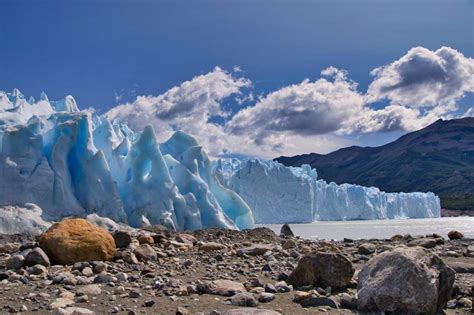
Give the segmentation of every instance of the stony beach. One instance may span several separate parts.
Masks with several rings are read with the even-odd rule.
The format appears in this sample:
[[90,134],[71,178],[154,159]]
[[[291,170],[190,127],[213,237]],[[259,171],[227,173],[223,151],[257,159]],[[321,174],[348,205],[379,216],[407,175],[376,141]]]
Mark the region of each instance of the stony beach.
[[265,227],[241,231],[213,229],[179,233],[157,226],[106,232],[82,220],[72,223],[70,219],[40,237],[24,235],[0,235],[0,313],[67,314],[307,314],[317,313],[344,314],[390,311],[397,313],[425,313],[470,314],[472,310],[472,293],[474,282],[474,240],[464,238],[459,232],[448,235],[394,235],[391,239],[351,240],[336,241],[324,240],[306,240],[293,235],[288,226],[283,226],[280,236]]

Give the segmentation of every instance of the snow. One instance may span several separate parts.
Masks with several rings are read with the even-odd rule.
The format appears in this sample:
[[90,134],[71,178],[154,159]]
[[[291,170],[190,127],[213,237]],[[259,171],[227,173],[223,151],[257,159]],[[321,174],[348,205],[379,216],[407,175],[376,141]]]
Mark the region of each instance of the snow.
[[33,202],[43,209],[39,217],[47,221],[56,221],[69,216],[91,218],[90,214],[129,224],[134,227],[152,224],[163,224],[179,230],[190,230],[213,227],[238,229],[253,227],[252,212],[245,202],[233,192],[219,184],[211,173],[211,164],[208,157],[193,137],[177,131],[167,142],[160,145],[151,126],[145,127],[142,133],[135,133],[123,124],[79,110],[73,96],[68,96],[60,101],[50,101],[43,92],[36,103],[32,97],[27,100],[19,90],[10,93],[0,92],[0,205],[20,205]]
[[357,185],[328,183],[318,177],[316,170],[307,165],[300,167],[287,167],[277,162],[260,160],[250,160],[242,161],[235,159],[214,161],[213,172],[220,182],[240,195],[252,209],[256,223],[308,223],[316,221],[374,219],[417,218],[431,218],[440,216],[440,202],[438,197],[432,193],[385,193],[374,187],[365,187]]

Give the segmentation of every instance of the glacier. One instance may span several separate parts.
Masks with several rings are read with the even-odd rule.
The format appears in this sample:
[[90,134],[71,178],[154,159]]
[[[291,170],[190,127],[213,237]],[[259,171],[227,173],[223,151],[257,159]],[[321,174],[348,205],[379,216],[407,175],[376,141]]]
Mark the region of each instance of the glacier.
[[357,185],[328,183],[318,177],[317,171],[308,165],[303,165],[299,167],[287,167],[275,161],[252,159],[245,160],[233,159],[220,159],[213,162],[213,174],[219,179],[220,183],[238,193],[246,202],[252,208],[255,222],[261,224],[302,223],[310,223],[315,221],[377,219],[414,218],[429,218],[440,217],[440,200],[436,195],[430,192],[426,193],[417,192],[409,193],[386,193],[375,187],[365,187]]
[[162,224],[176,230],[192,230],[214,227],[237,229],[251,228],[256,223],[306,223],[325,220],[381,219],[440,217],[440,199],[432,193],[385,193],[374,187],[364,187],[356,185],[328,183],[318,177],[317,171],[306,165],[299,167],[287,167],[274,161],[225,159],[211,161],[196,139],[178,130],[165,142],[159,143],[153,128],[147,125],[142,132],[134,132],[127,125],[87,111],[81,111],[72,95],[58,101],[50,101],[44,92],[37,101],[31,97],[27,99],[17,88],[9,93],[0,91],[0,233],[29,230],[36,233],[45,229],[49,223],[65,217],[83,217],[110,227],[115,222],[136,227],[153,224]]
[[[137,227],[150,224],[162,224],[177,230],[190,230],[213,227],[236,229],[251,228],[254,223],[252,211],[239,195],[221,184],[211,173],[211,163],[207,155],[194,138],[178,131],[166,142],[160,145],[152,127],[147,125],[141,133],[132,132],[126,125],[86,111],[80,111],[73,97],[69,96],[59,101],[50,101],[44,92],[37,101],[33,98],[28,99],[16,88],[10,93],[0,91],[0,206],[35,204],[43,210],[29,211],[30,217],[48,221],[57,221],[64,217],[86,217],[93,214]],[[28,213],[24,210],[14,210],[18,213]],[[12,209],[10,214],[4,218],[11,218]]]

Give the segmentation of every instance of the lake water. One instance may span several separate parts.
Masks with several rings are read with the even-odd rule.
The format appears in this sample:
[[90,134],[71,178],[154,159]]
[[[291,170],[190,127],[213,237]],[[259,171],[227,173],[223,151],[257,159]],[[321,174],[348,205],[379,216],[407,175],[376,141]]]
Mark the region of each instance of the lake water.
[[[396,234],[400,234],[423,235],[435,233],[447,238],[447,233],[452,230],[457,230],[463,233],[466,238],[474,238],[474,217],[442,217],[444,218],[385,220],[343,221],[329,221],[317,222],[309,224],[289,224],[295,234],[307,239],[328,239],[341,240],[344,238],[359,239],[363,239],[378,238],[376,239],[389,238]],[[268,225],[262,225],[270,228],[278,234],[280,233],[281,224],[272,224]]]

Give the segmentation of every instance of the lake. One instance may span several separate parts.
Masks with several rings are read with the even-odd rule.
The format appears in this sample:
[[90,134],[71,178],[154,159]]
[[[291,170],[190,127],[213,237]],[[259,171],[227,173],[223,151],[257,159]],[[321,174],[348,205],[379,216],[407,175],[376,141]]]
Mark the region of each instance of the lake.
[[[307,239],[328,239],[341,240],[344,238],[358,239],[383,238],[389,238],[396,234],[400,234],[423,235],[435,233],[447,238],[447,233],[452,230],[457,230],[463,233],[466,238],[474,238],[474,217],[444,217],[440,218],[416,219],[378,220],[348,221],[323,221],[306,224],[289,224],[295,234]],[[270,224],[268,225],[258,225],[269,227],[279,235],[282,224]]]

